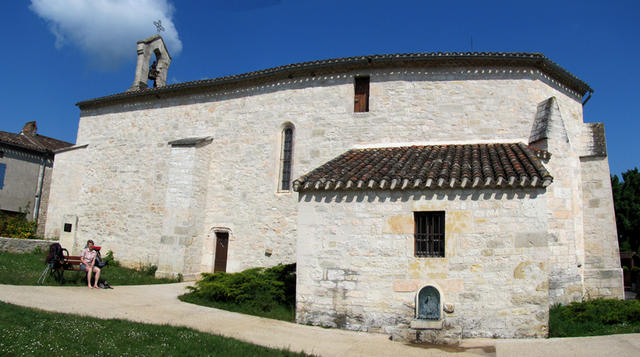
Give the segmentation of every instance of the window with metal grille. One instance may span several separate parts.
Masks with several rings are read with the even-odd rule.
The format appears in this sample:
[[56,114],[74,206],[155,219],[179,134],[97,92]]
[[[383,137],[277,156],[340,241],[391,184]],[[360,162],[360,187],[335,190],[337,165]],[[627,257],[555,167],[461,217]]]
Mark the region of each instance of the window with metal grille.
[[291,170],[292,156],[293,134],[293,127],[286,127],[283,131],[281,162],[281,170],[280,191],[289,191],[291,182]]
[[414,212],[415,232],[415,256],[420,257],[444,257],[445,237],[445,212],[441,211],[437,211],[435,212]]

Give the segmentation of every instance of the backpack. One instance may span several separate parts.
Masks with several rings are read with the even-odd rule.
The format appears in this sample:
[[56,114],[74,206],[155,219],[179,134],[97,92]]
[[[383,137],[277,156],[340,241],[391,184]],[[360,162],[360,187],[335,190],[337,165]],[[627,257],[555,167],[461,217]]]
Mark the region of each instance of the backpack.
[[49,252],[46,258],[45,263],[50,265],[54,269],[64,268],[67,265],[64,254],[65,249],[58,243],[52,243],[49,248]]
[[99,267],[97,268],[101,268],[105,267],[108,263],[108,262],[102,260],[100,252],[100,250],[96,250],[97,255],[96,253],[95,266]]

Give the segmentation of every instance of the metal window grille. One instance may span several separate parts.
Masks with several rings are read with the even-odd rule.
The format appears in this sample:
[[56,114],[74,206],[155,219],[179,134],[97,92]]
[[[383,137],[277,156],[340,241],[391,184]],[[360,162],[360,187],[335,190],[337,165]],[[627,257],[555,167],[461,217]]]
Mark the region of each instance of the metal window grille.
[[422,257],[444,257],[445,237],[445,212],[414,212],[415,230],[415,256]]
[[283,133],[283,148],[281,162],[281,190],[286,191],[290,190],[291,172],[292,148],[292,144],[293,128],[286,128]]

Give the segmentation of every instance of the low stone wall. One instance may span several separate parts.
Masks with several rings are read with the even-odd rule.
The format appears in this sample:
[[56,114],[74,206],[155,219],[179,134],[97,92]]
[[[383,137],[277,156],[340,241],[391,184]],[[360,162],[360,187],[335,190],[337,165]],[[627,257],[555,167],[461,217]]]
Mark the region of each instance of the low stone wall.
[[38,246],[43,253],[48,251],[50,244],[57,242],[52,240],[21,239],[0,237],[0,252],[21,253],[30,253],[34,251]]

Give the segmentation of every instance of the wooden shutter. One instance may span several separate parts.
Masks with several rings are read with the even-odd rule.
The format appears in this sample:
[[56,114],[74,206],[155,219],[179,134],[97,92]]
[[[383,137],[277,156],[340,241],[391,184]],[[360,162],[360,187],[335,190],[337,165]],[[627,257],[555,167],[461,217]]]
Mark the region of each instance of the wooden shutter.
[[369,112],[369,87],[370,77],[355,77],[355,87],[354,108],[354,112]]
[[2,163],[0,163],[0,189],[2,189],[4,185],[4,181],[6,169],[6,164]]

